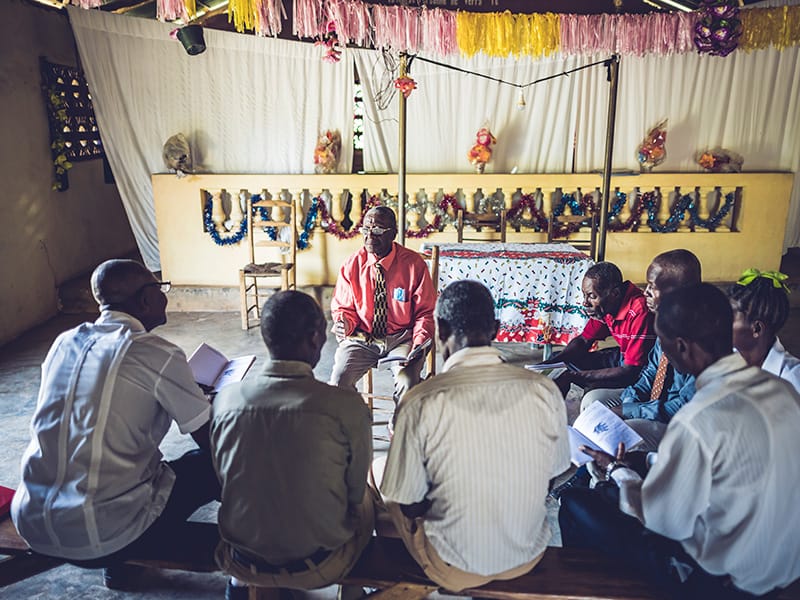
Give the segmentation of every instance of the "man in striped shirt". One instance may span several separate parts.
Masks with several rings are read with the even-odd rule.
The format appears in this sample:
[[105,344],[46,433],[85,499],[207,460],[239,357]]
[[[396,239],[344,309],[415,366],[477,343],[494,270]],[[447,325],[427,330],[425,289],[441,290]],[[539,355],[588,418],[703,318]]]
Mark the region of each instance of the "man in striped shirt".
[[392,520],[409,551],[430,578],[449,590],[458,591],[497,579],[510,579],[530,571],[540,560],[551,536],[546,520],[545,500],[549,481],[570,466],[565,404],[551,379],[504,362],[498,351],[490,346],[498,328],[491,293],[475,280],[450,283],[440,296],[435,313],[444,360],[443,373],[414,387],[402,401],[381,487]]

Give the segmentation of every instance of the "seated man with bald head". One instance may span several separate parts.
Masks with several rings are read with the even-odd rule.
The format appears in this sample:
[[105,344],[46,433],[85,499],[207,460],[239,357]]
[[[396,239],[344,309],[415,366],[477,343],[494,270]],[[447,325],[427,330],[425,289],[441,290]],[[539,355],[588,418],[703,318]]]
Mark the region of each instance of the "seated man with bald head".
[[[355,383],[382,358],[391,355],[405,356],[434,336],[433,312],[436,300],[436,291],[425,262],[418,254],[394,242],[397,231],[396,217],[391,208],[379,206],[368,211],[363,222],[364,247],[349,257],[340,270],[331,304],[331,314],[334,325],[333,330],[340,344],[335,355],[330,384],[355,390]],[[408,390],[419,382],[425,353],[410,362],[392,363],[395,382],[393,397],[396,404]]]
[[[183,351],[150,331],[166,322],[166,284],[157,280],[142,264],[129,260],[111,260],[99,265],[92,275],[92,290],[101,310],[100,317],[59,335],[43,363],[41,387],[32,423],[33,437],[22,459],[22,480],[12,503],[12,517],[19,532],[34,551],[91,567],[106,566],[106,586],[119,588],[126,584],[120,562],[132,554],[144,555],[168,539],[179,538],[179,527],[197,508],[220,496],[208,449],[209,403],[194,380]],[[164,463],[159,446],[174,420],[183,434],[190,433],[200,447],[173,461]]]

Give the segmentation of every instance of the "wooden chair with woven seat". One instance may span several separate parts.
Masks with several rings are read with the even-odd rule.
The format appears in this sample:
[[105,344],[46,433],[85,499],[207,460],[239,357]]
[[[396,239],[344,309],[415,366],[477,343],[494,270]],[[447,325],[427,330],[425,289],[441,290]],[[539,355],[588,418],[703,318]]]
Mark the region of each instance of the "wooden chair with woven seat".
[[[500,233],[500,243],[506,243],[506,209],[501,209],[498,215],[492,213],[478,214],[471,216],[466,224],[472,225],[478,233],[484,227],[491,227]],[[459,209],[457,213],[457,221],[456,225],[457,233],[457,242],[461,243],[466,240],[469,241],[486,241],[486,238],[468,237],[464,237],[465,213],[464,209]]]
[[[249,263],[239,270],[242,330],[247,330],[253,323],[258,325],[260,320],[261,300],[259,296],[259,282],[270,278],[278,281],[278,285],[269,286],[283,290],[296,288],[297,211],[295,202],[280,199],[262,198],[254,201],[252,196],[247,197],[247,237],[249,249]],[[272,248],[272,262],[257,262],[256,252],[257,248]]]
[[[592,259],[596,259],[598,220],[598,215],[594,213],[590,215],[555,215],[552,211],[548,222],[547,243],[566,243],[578,250],[585,253]],[[563,232],[565,228],[569,233],[565,236]]]

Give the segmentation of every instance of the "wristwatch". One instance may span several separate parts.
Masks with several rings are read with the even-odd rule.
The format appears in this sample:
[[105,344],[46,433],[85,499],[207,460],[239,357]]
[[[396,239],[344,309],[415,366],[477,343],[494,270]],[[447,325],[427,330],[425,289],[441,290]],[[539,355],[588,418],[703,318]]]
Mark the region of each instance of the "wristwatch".
[[611,461],[607,466],[605,470],[605,481],[611,481],[611,476],[614,470],[618,468],[628,468],[628,465],[622,462],[615,461]]

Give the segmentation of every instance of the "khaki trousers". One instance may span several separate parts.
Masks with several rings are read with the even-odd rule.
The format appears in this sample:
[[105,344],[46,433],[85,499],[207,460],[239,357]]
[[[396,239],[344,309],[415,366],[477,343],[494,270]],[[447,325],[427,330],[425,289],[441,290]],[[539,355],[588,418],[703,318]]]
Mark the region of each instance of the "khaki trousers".
[[465,589],[478,587],[495,580],[504,580],[516,578],[528,572],[536,566],[542,557],[543,553],[528,562],[503,572],[487,576],[466,572],[444,561],[429,541],[424,532],[424,522],[422,518],[410,519],[403,514],[398,504],[389,502],[377,509],[388,510],[391,519],[408,551],[420,566],[428,577],[448,591],[459,592]]
[[308,570],[290,573],[284,570],[277,572],[260,572],[256,567],[243,565],[233,558],[233,547],[223,540],[218,545],[215,556],[216,562],[224,572],[247,584],[262,587],[271,587],[301,589],[314,589],[329,586],[348,574],[371,539],[374,526],[374,507],[371,493],[367,491],[363,501],[358,508],[358,524],[352,538],[335,550],[324,560],[317,565],[308,562]]

